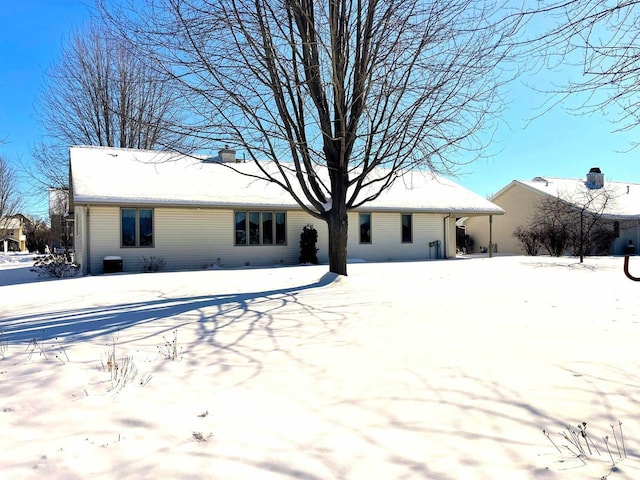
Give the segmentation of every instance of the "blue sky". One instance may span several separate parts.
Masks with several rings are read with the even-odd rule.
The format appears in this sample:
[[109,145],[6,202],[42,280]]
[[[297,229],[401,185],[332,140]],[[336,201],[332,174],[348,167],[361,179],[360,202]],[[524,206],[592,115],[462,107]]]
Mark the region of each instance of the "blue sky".
[[[573,116],[558,108],[529,123],[544,99],[520,83],[514,83],[507,93],[508,104],[488,151],[488,156],[459,169],[457,182],[483,196],[490,196],[514,179],[528,180],[536,176],[583,177],[591,167],[599,166],[605,175],[605,179],[640,183],[640,149],[628,151],[632,140],[640,134],[640,130],[628,133],[612,133],[614,115],[593,114],[588,116]],[[0,138],[6,141],[0,148],[0,153],[18,168],[31,162],[33,145],[41,138],[43,131],[35,117],[44,71],[58,58],[62,41],[72,28],[81,26],[89,18],[91,1],[75,0],[28,0],[16,2],[3,2],[0,11]],[[47,216],[47,206],[43,195],[30,194],[27,214]],[[547,74],[528,78],[527,82],[544,89],[554,74]]]

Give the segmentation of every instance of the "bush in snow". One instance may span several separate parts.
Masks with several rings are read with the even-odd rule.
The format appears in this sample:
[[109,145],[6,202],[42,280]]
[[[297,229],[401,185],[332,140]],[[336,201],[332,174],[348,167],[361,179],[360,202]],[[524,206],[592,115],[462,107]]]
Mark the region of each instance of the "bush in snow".
[[152,256],[150,257],[142,257],[142,271],[145,273],[149,273],[158,272],[164,269],[165,265],[165,260],[161,257]]
[[310,224],[305,225],[300,236],[300,253],[299,262],[304,264],[305,263],[318,264],[317,251],[316,245],[318,236],[317,230]]
[[513,231],[513,236],[519,240],[528,256],[538,256],[541,245],[541,233],[537,230],[533,228],[524,228],[523,226],[519,226]]
[[37,272],[39,276],[46,276],[58,278],[72,277],[78,274],[80,266],[74,262],[65,254],[49,254],[36,259],[32,271]]

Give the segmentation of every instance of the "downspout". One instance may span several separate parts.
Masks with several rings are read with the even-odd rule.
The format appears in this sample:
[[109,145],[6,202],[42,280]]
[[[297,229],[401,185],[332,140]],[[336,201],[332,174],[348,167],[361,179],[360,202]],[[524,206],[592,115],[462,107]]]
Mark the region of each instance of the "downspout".
[[87,205],[86,210],[86,220],[85,218],[86,232],[85,237],[86,247],[85,249],[86,253],[87,275],[91,274],[90,251],[90,207],[91,206]]
[[489,257],[491,258],[493,255],[493,250],[492,231],[493,215],[489,215]]
[[450,213],[445,217],[443,219],[443,227],[444,231],[443,240],[444,245],[443,246],[443,259],[447,259],[448,248],[448,236],[449,238],[448,231],[448,221],[451,217],[451,213]]

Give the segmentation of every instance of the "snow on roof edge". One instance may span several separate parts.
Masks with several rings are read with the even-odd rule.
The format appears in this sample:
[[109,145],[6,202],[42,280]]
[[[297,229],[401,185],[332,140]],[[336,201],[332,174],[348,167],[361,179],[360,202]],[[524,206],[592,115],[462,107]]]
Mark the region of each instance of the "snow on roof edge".
[[[243,181],[230,181],[224,173],[206,165],[199,156],[152,150],[82,146],[72,146],[70,150],[74,204],[131,205],[155,205],[222,208],[253,206],[257,208],[301,208],[290,195],[279,190],[274,185],[255,178]],[[355,211],[406,211],[464,215],[501,215],[505,212],[498,206],[465,187],[432,173],[430,180],[425,180],[426,172],[418,171],[410,174],[404,188],[398,183],[385,191],[379,198],[360,207]],[[188,175],[182,175],[183,170],[178,169],[177,164],[185,165],[190,171]],[[237,168],[246,169],[252,162],[238,164]],[[192,183],[185,183],[187,177]]]

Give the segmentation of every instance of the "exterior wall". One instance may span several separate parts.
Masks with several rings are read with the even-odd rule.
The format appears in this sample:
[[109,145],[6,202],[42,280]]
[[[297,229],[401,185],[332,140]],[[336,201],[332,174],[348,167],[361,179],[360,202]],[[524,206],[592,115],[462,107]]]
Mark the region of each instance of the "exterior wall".
[[[516,184],[491,200],[491,201],[505,210],[505,215],[494,215],[492,221],[492,241],[496,246],[497,253],[522,254],[526,253],[517,239],[512,234],[518,225],[527,225],[531,220],[535,207],[542,198],[540,194]],[[474,252],[479,252],[481,248],[489,248],[489,217],[471,217],[465,222],[466,232],[474,241]]]
[[[328,263],[328,230],[325,223],[300,210],[287,212],[287,245],[234,246],[234,209],[155,207],[154,212],[154,247],[120,247],[120,206],[75,206],[75,230],[76,260],[81,266],[83,273],[102,274],[104,256],[118,256],[122,258],[124,271],[137,272],[142,270],[143,257],[162,257],[166,270],[199,269],[219,262],[223,267],[254,266],[265,266],[298,263],[300,234],[305,224],[312,224],[318,232],[318,258],[321,263]],[[349,212],[349,229],[348,252],[349,260],[383,261],[423,260],[455,256],[455,222],[443,215],[412,213],[413,240],[410,244],[401,242],[401,212],[372,212],[372,244],[361,244],[359,240],[359,212]],[[436,241],[440,242],[439,247],[434,246]]]
[[620,221],[620,237],[614,240],[612,248],[612,254],[617,255],[622,255],[625,253],[625,249],[630,243],[635,246],[636,253],[640,253],[640,219],[636,220]]
[[[313,223],[313,218],[303,212],[287,212],[287,245],[234,246],[234,209],[186,208],[174,208],[158,207],[154,208],[154,247],[120,247],[120,207],[90,206],[90,240],[90,273],[97,274],[103,272],[103,260],[105,256],[115,255],[122,258],[124,271],[134,272],[142,270],[143,257],[163,257],[166,270],[193,269],[201,269],[219,262],[222,266],[233,267],[247,265],[260,266],[297,263],[299,252],[299,236],[304,224]],[[86,246],[83,238],[75,238],[78,251],[81,244],[86,256]],[[327,234],[322,235],[319,228],[319,237],[318,248],[322,247],[323,237],[326,244]]]
[[[349,225],[348,256],[349,260],[362,259],[368,261],[389,261],[420,260],[432,258],[443,258],[444,252],[444,216],[440,215],[416,213],[412,214],[413,238],[411,243],[402,243],[401,230],[401,213],[410,213],[412,212],[372,212],[371,223],[371,244],[360,244],[359,221],[359,212],[349,212]],[[428,243],[440,241],[439,251],[435,245],[430,248]]]

